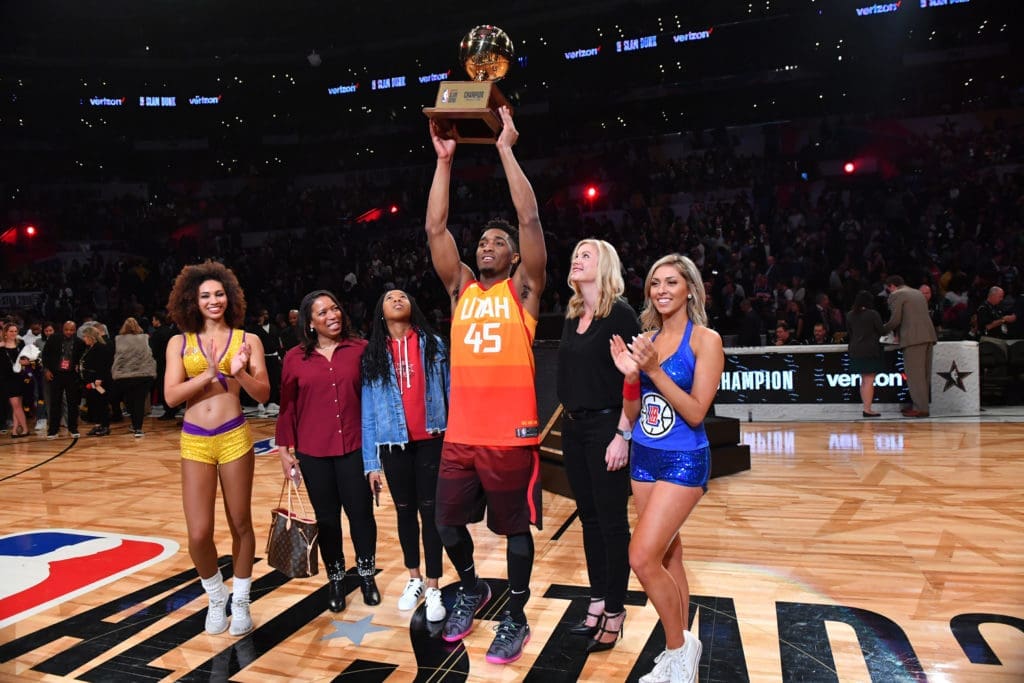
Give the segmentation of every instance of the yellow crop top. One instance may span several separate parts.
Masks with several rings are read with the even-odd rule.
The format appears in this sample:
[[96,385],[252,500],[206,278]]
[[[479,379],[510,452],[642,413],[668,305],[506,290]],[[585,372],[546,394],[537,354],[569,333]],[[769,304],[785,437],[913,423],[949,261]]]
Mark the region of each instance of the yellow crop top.
[[[201,374],[207,370],[208,364],[202,349],[201,341],[197,334],[186,332],[183,337],[182,360],[187,377],[192,378]],[[216,368],[226,376],[230,376],[231,361],[245,340],[245,331],[238,329],[233,329],[227,347],[222,351]]]

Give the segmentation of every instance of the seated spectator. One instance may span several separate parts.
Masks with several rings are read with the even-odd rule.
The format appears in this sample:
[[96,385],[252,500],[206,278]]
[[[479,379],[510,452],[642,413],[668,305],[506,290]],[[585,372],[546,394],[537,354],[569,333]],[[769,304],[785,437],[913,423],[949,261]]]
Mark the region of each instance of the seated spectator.
[[981,335],[1003,339],[1010,338],[1010,326],[1016,322],[1017,316],[1003,305],[1005,294],[1004,290],[997,286],[993,286],[989,290],[986,300],[979,305],[977,311],[977,324]]
[[811,338],[808,343],[813,345],[828,344],[834,343],[824,323],[819,322],[814,325]]
[[774,346],[786,346],[796,344],[796,341],[791,334],[787,325],[780,321],[776,328],[773,343]]

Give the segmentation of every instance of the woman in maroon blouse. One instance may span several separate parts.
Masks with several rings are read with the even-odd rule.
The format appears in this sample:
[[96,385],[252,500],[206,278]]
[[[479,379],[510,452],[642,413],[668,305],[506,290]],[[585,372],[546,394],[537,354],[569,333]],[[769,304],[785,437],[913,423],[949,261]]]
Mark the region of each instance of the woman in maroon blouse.
[[285,355],[282,370],[280,411],[276,429],[276,441],[285,477],[297,476],[296,466],[305,480],[319,527],[319,546],[329,582],[329,609],[337,613],[345,608],[343,581],[346,572],[342,546],[341,511],[343,507],[348,519],[364,601],[367,605],[378,605],[381,599],[375,581],[375,554],[377,531],[370,489],[364,478],[361,448],[361,358],[367,342],[357,336],[336,297],[326,290],[317,290],[306,295],[300,304],[297,331],[300,343]]

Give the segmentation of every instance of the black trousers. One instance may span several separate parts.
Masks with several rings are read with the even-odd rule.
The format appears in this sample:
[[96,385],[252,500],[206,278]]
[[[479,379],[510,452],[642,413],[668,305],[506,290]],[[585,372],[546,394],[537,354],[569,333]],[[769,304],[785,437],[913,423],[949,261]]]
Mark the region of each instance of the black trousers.
[[280,404],[280,390],[282,367],[281,357],[277,354],[264,356],[271,390],[267,403]]
[[377,528],[373,511],[372,495],[363,471],[361,449],[340,456],[316,457],[300,453],[296,454],[315,514],[319,530],[318,538],[321,557],[326,567],[344,562],[342,539],[341,514],[343,509],[348,518],[351,537],[357,558],[369,558],[375,556],[377,537]]
[[164,380],[166,368],[163,364],[158,363],[157,368],[157,375],[155,380],[155,384],[159,403],[164,408],[165,414],[176,414],[178,409],[177,407],[172,407],[167,403],[164,391]]
[[426,578],[440,578],[442,574],[442,546],[435,521],[435,505],[438,475],[443,437],[408,442],[403,449],[397,446],[387,448],[380,453],[383,469],[396,508],[399,539],[406,569],[420,568],[420,532],[422,523],[422,540],[426,564]]
[[95,390],[96,389],[85,389],[85,396],[89,420],[99,426],[109,428],[111,417],[111,393],[108,391],[102,394]]
[[628,555],[630,536],[627,511],[630,483],[628,466],[612,472],[607,471],[604,452],[614,436],[620,414],[618,410],[607,414],[589,416],[573,421],[566,416],[562,423],[562,443],[563,457],[569,482],[575,497],[583,531],[584,550],[591,587],[591,598],[604,598],[606,612],[617,613],[623,609],[630,571]]
[[51,403],[48,407],[48,435],[54,435],[58,434],[62,414],[61,403],[66,397],[68,409],[67,424],[69,432],[74,433],[78,431],[79,406],[82,398],[82,388],[80,379],[75,372],[55,372],[50,385],[50,397]]
[[146,397],[150,390],[154,379],[147,377],[132,377],[117,380],[117,384],[127,406],[131,420],[133,430],[141,430],[145,414]]

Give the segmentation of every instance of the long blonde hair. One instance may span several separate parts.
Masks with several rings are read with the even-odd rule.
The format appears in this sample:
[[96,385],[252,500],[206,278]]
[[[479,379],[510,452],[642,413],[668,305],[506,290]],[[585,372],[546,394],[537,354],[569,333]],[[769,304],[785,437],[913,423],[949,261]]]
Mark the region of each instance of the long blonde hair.
[[[606,241],[594,238],[586,238],[577,243],[572,254],[573,261],[583,245],[592,245],[598,254],[597,274],[598,296],[594,314],[594,318],[603,318],[608,316],[616,300],[622,297],[625,288],[621,261],[614,247]],[[578,284],[572,280],[571,269],[567,281],[574,292],[567,304],[566,318],[580,318],[584,311],[584,300]]]
[[653,274],[660,266],[669,265],[674,267],[687,283],[689,294],[686,305],[687,317],[696,325],[707,326],[708,321],[705,306],[706,296],[702,277],[695,263],[687,257],[674,252],[659,259],[650,268],[645,279],[644,288],[644,305],[640,315],[641,328],[645,331],[660,329],[663,323],[661,315],[654,306],[651,300],[650,291]]

